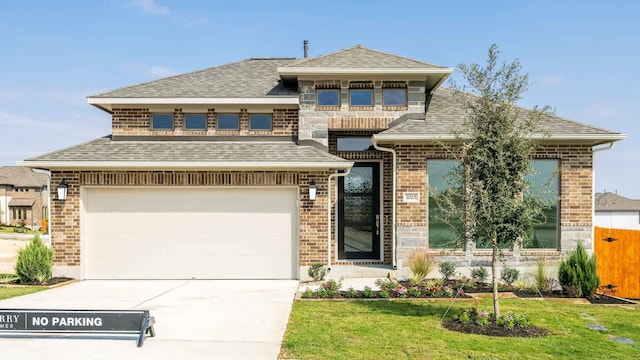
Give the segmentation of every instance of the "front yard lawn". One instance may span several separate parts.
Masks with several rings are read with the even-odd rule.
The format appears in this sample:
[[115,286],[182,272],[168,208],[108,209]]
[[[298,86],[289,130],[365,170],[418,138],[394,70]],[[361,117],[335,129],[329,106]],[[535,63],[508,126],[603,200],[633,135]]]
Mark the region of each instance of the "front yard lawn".
[[0,286],[0,300],[1,300],[18,296],[25,295],[41,291],[47,289],[46,287],[37,287],[33,286],[27,287],[10,287]]
[[[527,313],[533,324],[551,331],[550,336],[535,338],[492,337],[459,333],[444,329],[439,322],[451,301],[426,302],[417,300],[397,301],[298,301],[294,303],[281,351],[282,358],[297,359],[523,359],[640,359],[640,346],[617,343],[610,338],[619,337],[628,338],[640,344],[640,309],[584,305],[550,303],[534,300],[502,299],[501,304],[502,315],[510,312]],[[492,311],[491,300],[483,300],[477,307],[482,310]],[[449,314],[457,312],[460,307],[468,307],[472,304],[456,302],[452,307]],[[590,330],[586,325],[603,325],[608,330],[601,332]]]

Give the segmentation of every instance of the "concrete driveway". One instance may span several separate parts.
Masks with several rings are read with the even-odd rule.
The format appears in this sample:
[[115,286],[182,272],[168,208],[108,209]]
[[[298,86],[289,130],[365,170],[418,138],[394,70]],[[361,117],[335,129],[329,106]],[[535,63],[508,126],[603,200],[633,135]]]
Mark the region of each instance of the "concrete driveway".
[[146,339],[143,347],[137,348],[134,339],[83,339],[37,338],[21,339],[0,337],[1,359],[24,359],[35,358],[60,359],[277,359],[298,282],[291,280],[245,280],[241,281],[171,280],[128,281],[94,280],[80,282],[30,295],[0,301],[0,308],[47,309],[93,309],[98,310],[123,309],[148,309],[156,321],[156,337]]

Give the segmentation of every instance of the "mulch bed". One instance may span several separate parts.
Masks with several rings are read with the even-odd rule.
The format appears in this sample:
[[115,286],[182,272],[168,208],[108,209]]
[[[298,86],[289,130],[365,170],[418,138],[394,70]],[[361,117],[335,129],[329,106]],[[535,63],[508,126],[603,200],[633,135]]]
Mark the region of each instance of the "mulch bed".
[[52,286],[61,284],[67,282],[72,281],[75,279],[64,277],[54,277],[41,284],[26,282],[22,282],[18,279],[15,279],[5,284],[11,285],[32,286]]
[[465,333],[491,336],[514,337],[540,337],[548,335],[548,331],[533,325],[528,325],[525,327],[515,327],[511,329],[491,323],[482,326],[472,322],[462,323],[456,320],[450,320],[442,323],[443,327],[449,330]]

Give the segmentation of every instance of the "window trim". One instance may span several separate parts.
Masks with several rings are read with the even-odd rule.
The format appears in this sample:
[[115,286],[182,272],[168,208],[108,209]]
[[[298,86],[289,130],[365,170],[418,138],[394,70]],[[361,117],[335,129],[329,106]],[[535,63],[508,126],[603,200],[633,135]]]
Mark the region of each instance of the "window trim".
[[[319,107],[337,107],[341,106],[341,89],[339,88],[316,88],[316,105]],[[319,100],[320,96],[319,96],[321,92],[336,92],[338,96],[337,97],[337,103],[335,104],[320,104]]]
[[[156,113],[151,113],[150,125],[150,129],[152,130],[159,131],[171,131],[175,129],[175,114],[173,113],[160,112]],[[158,128],[154,127],[154,119],[153,119],[155,115],[170,115],[172,120],[172,124],[171,128]]]
[[[201,113],[192,112],[188,113],[184,113],[183,116],[183,129],[187,131],[206,131],[208,128],[208,118],[207,113]],[[204,127],[200,128],[188,128],[187,125],[187,117],[191,115],[200,115],[200,116],[204,115]]]
[[[372,88],[350,88],[349,91],[349,106],[352,107],[373,107],[375,104],[375,98],[374,89]],[[355,91],[367,91],[371,93],[371,103],[367,105],[363,105],[361,104],[357,105],[352,103],[352,93]]]
[[[216,130],[225,131],[239,131],[240,129],[241,117],[239,113],[217,113],[216,116]],[[223,115],[233,115],[237,117],[237,127],[235,128],[220,128],[220,116]]]
[[[253,114],[249,114],[249,130],[252,131],[272,131],[273,129],[273,115],[270,113],[251,113]],[[269,127],[270,128],[262,128],[256,129],[252,127],[252,118],[255,116],[268,116],[270,120]]]
[[[389,107],[404,107],[408,106],[408,93],[407,88],[400,88],[392,87],[384,88],[383,86],[382,91],[382,106]],[[388,91],[403,91],[404,93],[404,103],[402,104],[385,104],[385,92]]]

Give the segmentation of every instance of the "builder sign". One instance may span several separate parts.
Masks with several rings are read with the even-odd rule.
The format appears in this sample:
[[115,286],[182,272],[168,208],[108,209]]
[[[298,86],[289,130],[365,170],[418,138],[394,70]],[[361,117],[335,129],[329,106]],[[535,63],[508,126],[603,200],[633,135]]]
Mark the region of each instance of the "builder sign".
[[[117,311],[111,310],[103,311],[81,310],[26,310],[0,309],[0,335],[4,333],[62,333],[134,334],[143,338],[147,332],[154,337],[153,328],[154,321],[147,310],[129,310]],[[143,344],[141,339],[139,345]]]

